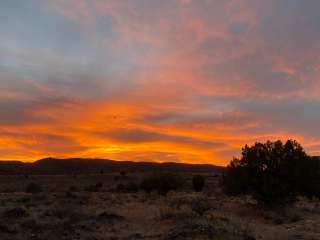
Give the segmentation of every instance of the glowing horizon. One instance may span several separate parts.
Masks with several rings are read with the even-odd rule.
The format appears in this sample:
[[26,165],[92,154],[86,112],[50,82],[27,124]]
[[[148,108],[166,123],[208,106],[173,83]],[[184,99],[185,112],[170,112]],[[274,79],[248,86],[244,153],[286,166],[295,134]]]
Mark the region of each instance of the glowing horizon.
[[320,134],[318,126],[320,119],[320,40],[319,19],[320,1],[278,0],[263,1],[253,0],[81,0],[9,0],[0,2],[0,159],[32,161],[47,157],[69,158],[74,157],[105,158],[118,160],[201,163],[224,165],[241,152],[241,147],[256,141],[297,139],[310,155],[320,155]]

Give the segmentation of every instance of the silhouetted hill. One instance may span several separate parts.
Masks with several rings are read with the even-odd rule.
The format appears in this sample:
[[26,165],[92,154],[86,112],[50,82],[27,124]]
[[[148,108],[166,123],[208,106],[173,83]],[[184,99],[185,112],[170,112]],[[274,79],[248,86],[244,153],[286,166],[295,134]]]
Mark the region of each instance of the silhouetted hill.
[[9,161],[0,161],[0,175],[25,174],[45,174],[43,175],[52,174],[92,174],[99,173],[102,171],[106,173],[110,172],[129,171],[127,172],[160,171],[189,172],[213,172],[217,173],[222,172],[224,168],[222,167],[206,164],[195,164],[173,163],[163,163],[141,162],[121,161],[117,161],[102,159],[87,159],[77,158],[65,159],[45,158],[32,163],[27,163],[16,161],[13,162]]

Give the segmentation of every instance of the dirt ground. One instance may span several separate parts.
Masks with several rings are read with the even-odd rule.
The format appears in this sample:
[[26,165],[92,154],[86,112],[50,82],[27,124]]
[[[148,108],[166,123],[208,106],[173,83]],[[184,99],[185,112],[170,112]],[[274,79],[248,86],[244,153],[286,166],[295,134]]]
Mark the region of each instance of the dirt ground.
[[[171,192],[165,197],[155,193],[147,194],[135,188],[134,183],[139,184],[145,173],[135,173],[123,175],[117,173],[111,174],[71,176],[0,176],[0,240],[69,240],[82,239],[86,240],[123,239],[189,239],[246,240],[263,239],[267,240],[320,239],[320,201],[314,200],[300,199],[295,205],[271,210],[260,207],[249,197],[234,198],[223,195],[218,176],[206,174],[206,187],[202,193],[196,193],[192,190],[191,181],[192,174],[186,175],[187,182],[181,191]],[[31,183],[37,183],[44,190],[38,194],[26,193],[25,189]]]

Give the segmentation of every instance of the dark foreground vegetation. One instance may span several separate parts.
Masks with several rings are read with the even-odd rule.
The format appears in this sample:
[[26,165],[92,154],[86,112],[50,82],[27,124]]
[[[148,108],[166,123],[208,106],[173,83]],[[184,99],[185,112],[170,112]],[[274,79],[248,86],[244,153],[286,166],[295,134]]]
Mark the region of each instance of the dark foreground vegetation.
[[300,144],[292,140],[288,140],[284,145],[281,141],[261,143],[256,143],[253,147],[245,146],[242,151],[242,157],[233,159],[226,169],[224,176],[224,184],[227,192],[234,195],[245,194],[249,194],[259,201],[268,205],[273,205],[282,204],[294,201],[299,196],[305,196],[310,198],[315,197],[320,197],[320,162],[319,158],[308,156],[305,152]]
[[94,174],[35,175],[34,174],[0,175],[0,240],[60,240],[151,239],[175,240],[190,239],[249,240],[261,239],[276,240],[305,239],[310,240],[320,239],[320,218],[319,183],[319,160],[307,155],[296,141],[257,143],[252,146],[244,146],[241,159],[234,159],[222,174],[220,170],[204,172],[176,171],[160,169],[149,171],[132,171],[128,168],[112,171],[101,170]]

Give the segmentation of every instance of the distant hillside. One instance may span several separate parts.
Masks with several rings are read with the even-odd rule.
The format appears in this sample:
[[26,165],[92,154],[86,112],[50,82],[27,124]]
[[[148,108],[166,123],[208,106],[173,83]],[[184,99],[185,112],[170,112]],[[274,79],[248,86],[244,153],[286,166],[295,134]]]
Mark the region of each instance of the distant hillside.
[[187,172],[213,172],[218,173],[223,171],[223,167],[219,167],[214,165],[204,164],[195,164],[173,163],[163,163],[141,162],[121,161],[117,161],[102,159],[87,159],[77,158],[65,159],[45,158],[32,163],[25,163],[17,161],[12,162],[8,161],[0,161],[0,175],[27,174],[41,174],[45,175],[54,174],[93,174],[102,172],[113,172],[126,171],[130,172],[155,171],[164,171]]

